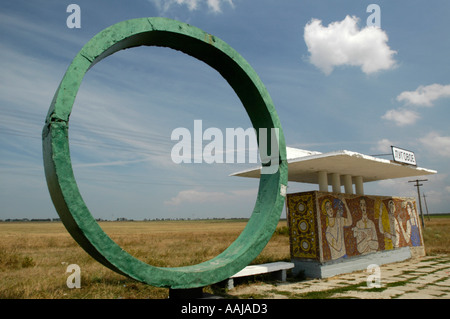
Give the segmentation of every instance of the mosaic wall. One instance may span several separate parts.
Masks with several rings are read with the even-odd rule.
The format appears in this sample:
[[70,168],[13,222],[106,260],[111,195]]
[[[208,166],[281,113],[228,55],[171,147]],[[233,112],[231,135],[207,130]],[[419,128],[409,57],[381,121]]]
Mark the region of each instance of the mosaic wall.
[[351,257],[373,252],[388,250],[406,246],[415,247],[423,246],[420,223],[414,198],[408,198],[373,196],[366,196],[320,192],[309,192],[305,193],[288,194],[287,199],[288,219],[290,228],[291,256],[295,258],[304,258],[328,261]]
[[288,194],[287,199],[290,235],[290,240],[291,256],[315,259],[319,257],[319,246],[316,219],[315,193],[303,193],[301,194]]

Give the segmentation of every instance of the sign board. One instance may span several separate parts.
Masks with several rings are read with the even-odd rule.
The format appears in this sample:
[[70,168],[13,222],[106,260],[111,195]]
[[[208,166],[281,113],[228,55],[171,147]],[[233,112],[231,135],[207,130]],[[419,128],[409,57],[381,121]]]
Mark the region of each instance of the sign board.
[[397,162],[417,166],[416,161],[414,153],[410,151],[406,150],[393,146],[391,146],[392,150],[392,154],[395,162]]

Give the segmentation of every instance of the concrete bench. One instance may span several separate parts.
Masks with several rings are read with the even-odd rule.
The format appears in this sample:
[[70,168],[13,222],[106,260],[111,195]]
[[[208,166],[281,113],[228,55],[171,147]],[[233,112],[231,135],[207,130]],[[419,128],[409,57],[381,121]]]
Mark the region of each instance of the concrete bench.
[[228,289],[234,288],[234,278],[243,277],[275,272],[276,280],[286,281],[286,273],[288,269],[294,268],[294,263],[286,262],[276,262],[272,263],[269,263],[257,265],[251,265],[246,267],[228,279]]

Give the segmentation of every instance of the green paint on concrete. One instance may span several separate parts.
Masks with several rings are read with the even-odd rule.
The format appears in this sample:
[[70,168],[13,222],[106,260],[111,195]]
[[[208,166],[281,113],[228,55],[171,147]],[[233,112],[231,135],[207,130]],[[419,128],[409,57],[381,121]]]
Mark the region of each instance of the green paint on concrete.
[[[280,192],[282,185],[287,185],[287,170],[285,141],[280,122],[272,101],[265,87],[251,66],[233,49],[223,41],[193,26],[165,18],[139,18],[118,23],[100,32],[89,41],[75,57],[65,74],[56,92],[48,112],[42,135],[45,174],[52,201],[67,230],[83,249],[99,262],[117,272],[153,286],[183,289],[206,286],[226,279],[241,270],[256,258],[269,241],[278,223],[285,199]],[[98,62],[117,51],[143,45],[148,46],[162,46],[181,51],[204,62],[219,72],[229,83],[241,100],[251,120],[253,126],[258,133],[260,128],[279,128],[279,169],[273,174],[263,174],[260,180],[259,190],[254,210],[246,227],[240,235],[223,253],[208,261],[193,266],[169,268],[151,266],[130,255],[105,234],[89,211],[80,193],[73,173],[70,156],[68,133],[69,118],[79,87],[86,72]],[[270,151],[270,138],[267,147]]]

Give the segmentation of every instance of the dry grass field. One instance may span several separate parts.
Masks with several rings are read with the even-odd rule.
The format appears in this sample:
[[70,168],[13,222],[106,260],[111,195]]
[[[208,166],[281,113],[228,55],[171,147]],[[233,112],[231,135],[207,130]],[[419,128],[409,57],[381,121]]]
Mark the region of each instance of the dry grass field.
[[[9,298],[108,298],[168,298],[168,289],[152,287],[132,280],[118,274],[101,265],[84,252],[66,231],[61,222],[2,222],[0,226],[0,299]],[[229,246],[239,235],[246,225],[246,220],[208,221],[164,221],[130,222],[100,222],[102,229],[117,243],[135,257],[154,266],[173,267],[197,264],[215,257]],[[270,242],[259,256],[255,259],[254,263],[260,263],[283,260],[289,260],[289,241],[284,220],[278,227]],[[66,282],[67,278],[70,274],[65,271],[70,264],[77,264],[81,270],[81,289],[68,289]]]
[[423,232],[426,250],[427,255],[446,254],[450,254],[450,214],[442,216],[431,216],[431,218],[425,218],[425,227]]
[[[168,290],[149,286],[124,277],[102,266],[83,251],[67,232],[60,222],[1,222],[0,227],[0,299],[10,298],[27,299],[75,299],[90,298],[111,299],[148,298],[155,299],[168,297]],[[226,248],[240,233],[246,224],[245,220],[211,220],[207,221],[163,221],[141,222],[101,222],[101,226],[108,235],[132,255],[150,264],[157,266],[172,267],[196,264],[215,257]],[[434,217],[426,221],[424,235],[427,254],[450,254],[450,218]],[[253,263],[260,263],[284,260],[289,261],[289,242],[286,221],[280,221],[278,228],[268,245]],[[66,271],[68,264],[78,264],[81,269],[81,289],[69,289],[66,283],[67,277],[71,274]],[[215,287],[209,287],[204,290],[211,291]]]

